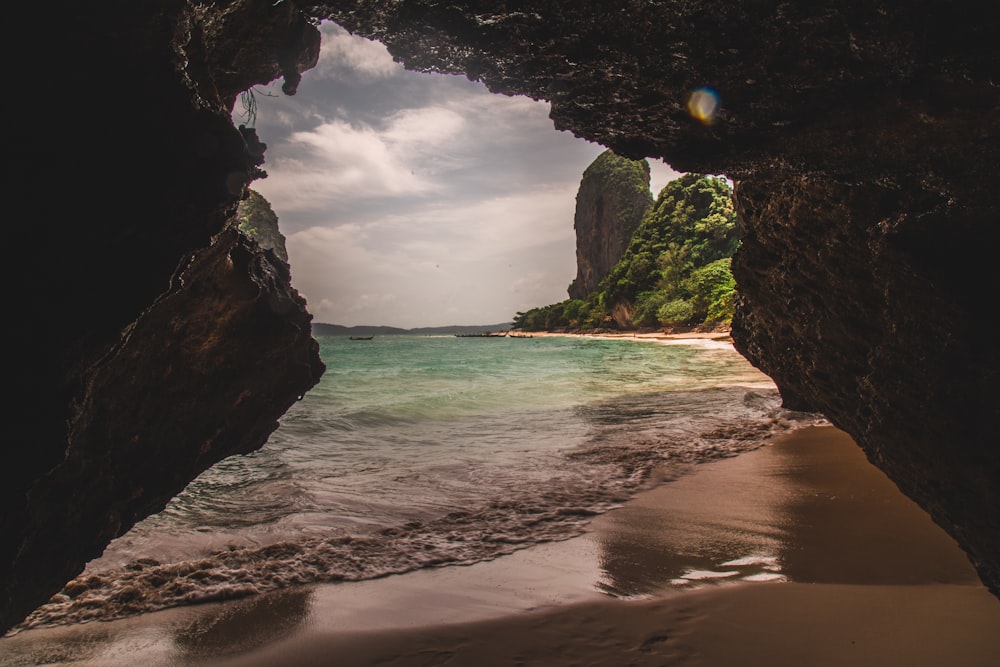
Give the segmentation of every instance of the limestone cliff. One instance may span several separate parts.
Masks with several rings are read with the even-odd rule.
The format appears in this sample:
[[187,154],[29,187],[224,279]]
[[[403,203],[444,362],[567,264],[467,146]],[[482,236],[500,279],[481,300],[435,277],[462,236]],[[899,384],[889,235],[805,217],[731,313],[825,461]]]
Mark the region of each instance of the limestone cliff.
[[741,290],[732,332],[739,350],[776,380],[788,404],[820,410],[857,440],[868,456],[960,542],[988,586],[1000,595],[1000,439],[1000,378],[997,349],[978,327],[995,302],[998,194],[993,173],[1000,162],[1000,93],[995,36],[1000,24],[996,6],[940,0],[784,3],[708,0],[641,2],[632,0],[530,1],[336,0],[306,4],[257,0],[81,3],[58,1],[10,4],[4,20],[22,39],[3,40],[7,64],[18,73],[5,112],[9,129],[0,140],[9,169],[7,187],[26,212],[8,228],[6,314],[13,362],[6,379],[14,394],[0,475],[0,629],[9,628],[72,576],[114,536],[156,509],[215,459],[261,445],[287,407],[322,373],[303,300],[289,286],[287,268],[226,227],[262,159],[253,138],[233,127],[229,113],[239,92],[282,76],[288,94],[319,54],[314,19],[329,17],[357,33],[383,40],[409,68],[465,73],[496,90],[550,100],[554,124],[633,159],[661,158],[680,171],[728,175],[734,181],[743,242],[732,268]]
[[600,282],[621,258],[634,232],[653,203],[650,187],[650,175],[648,162],[620,157],[610,150],[606,150],[585,170],[576,198],[574,225],[576,236],[577,275],[567,290],[570,298],[583,299],[596,290]]

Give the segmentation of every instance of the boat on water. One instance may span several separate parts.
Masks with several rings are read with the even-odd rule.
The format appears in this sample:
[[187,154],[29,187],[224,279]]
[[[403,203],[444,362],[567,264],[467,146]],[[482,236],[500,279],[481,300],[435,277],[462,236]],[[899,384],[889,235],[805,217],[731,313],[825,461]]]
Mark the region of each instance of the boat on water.
[[352,340],[371,340],[375,337],[373,336],[350,336],[349,339]]
[[491,338],[502,338],[507,336],[508,332],[506,330],[501,332],[488,332],[466,333],[455,334],[456,337]]

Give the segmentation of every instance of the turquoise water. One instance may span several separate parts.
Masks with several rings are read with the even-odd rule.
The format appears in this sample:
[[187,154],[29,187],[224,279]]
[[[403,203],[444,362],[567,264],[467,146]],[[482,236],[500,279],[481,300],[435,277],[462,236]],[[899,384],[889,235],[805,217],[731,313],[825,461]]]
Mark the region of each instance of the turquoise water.
[[29,626],[122,616],[165,607],[240,596],[317,582],[367,579],[422,568],[474,563],[537,544],[581,534],[590,518],[615,506],[643,487],[684,474],[691,466],[756,448],[777,432],[797,427],[802,416],[783,411],[774,385],[726,344],[709,340],[670,345],[647,341],[560,337],[489,338],[386,336],[367,341],[321,336],[321,356],[329,369],[319,384],[282,418],[280,427],[260,451],[224,460],[197,479],[161,513],[146,520],[115,542],[80,576],[89,590],[74,598],[57,599],[33,614]]

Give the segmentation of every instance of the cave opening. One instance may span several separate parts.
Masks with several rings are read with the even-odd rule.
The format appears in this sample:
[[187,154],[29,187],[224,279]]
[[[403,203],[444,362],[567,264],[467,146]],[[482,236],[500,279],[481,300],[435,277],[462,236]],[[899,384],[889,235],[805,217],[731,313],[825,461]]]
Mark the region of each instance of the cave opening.
[[[606,148],[554,128],[545,102],[490,93],[484,85],[461,76],[405,70],[380,43],[354,35],[326,20],[319,63],[305,75],[295,96],[281,95],[277,82],[254,89],[256,107],[253,119],[239,102],[233,112],[234,124],[251,123],[267,147],[264,168],[268,175],[249,185],[270,203],[285,234],[295,288],[305,296],[315,322],[345,325],[386,325],[403,328],[505,323],[518,311],[564,300],[567,286],[575,274],[574,201],[583,171]],[[652,194],[679,174],[660,160],[650,159]]]

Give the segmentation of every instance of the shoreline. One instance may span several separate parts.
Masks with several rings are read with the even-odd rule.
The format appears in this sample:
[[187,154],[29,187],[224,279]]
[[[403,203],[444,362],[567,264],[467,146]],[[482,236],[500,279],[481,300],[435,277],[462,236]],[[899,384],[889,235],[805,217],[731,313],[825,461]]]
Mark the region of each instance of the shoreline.
[[705,464],[680,479],[651,488],[593,520],[585,536],[531,547],[484,563],[423,570],[362,582],[305,587],[241,600],[164,611],[120,621],[27,631],[0,641],[0,666],[35,664],[40,655],[51,665],[250,667],[278,664],[299,667],[336,663],[339,667],[441,665],[748,665],[991,665],[1000,651],[1000,601],[989,594],[956,544],[872,465],[847,435],[831,426],[811,426],[778,437],[758,450]]
[[527,332],[536,337],[550,337],[554,336],[588,338],[626,339],[645,340],[707,340],[732,341],[731,333],[727,330],[715,332],[689,332],[675,333],[653,332],[619,332],[615,333],[607,332],[590,333],[572,332]]
[[562,337],[584,339],[613,340],[626,340],[640,342],[650,342],[662,345],[682,345],[708,347],[724,347],[730,349],[735,349],[733,339],[727,330],[726,332],[697,332],[675,333],[651,332],[647,333],[631,332],[609,333],[610,332],[590,333],[536,332],[529,334],[535,337]]

